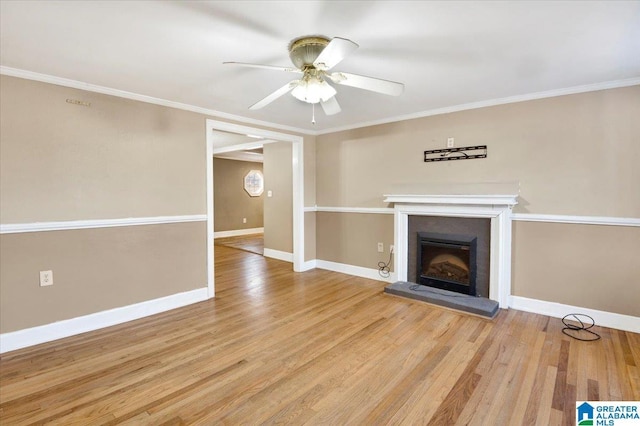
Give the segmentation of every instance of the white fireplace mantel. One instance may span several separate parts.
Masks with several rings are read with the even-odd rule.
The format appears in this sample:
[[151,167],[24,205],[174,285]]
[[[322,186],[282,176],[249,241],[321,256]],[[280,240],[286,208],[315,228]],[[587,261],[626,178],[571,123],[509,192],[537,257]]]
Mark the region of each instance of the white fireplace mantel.
[[487,218],[491,220],[489,299],[497,301],[501,308],[508,308],[508,303],[511,292],[511,221],[512,209],[517,203],[517,194],[418,194],[394,194],[385,196],[384,203],[394,203],[394,212],[395,234],[394,238],[395,250],[395,266],[398,280],[407,281],[408,247],[408,219],[409,215],[457,217]]

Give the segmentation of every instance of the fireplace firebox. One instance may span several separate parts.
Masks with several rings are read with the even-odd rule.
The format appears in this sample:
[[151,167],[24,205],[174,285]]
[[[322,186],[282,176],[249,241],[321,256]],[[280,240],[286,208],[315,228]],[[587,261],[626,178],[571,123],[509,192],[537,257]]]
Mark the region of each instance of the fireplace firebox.
[[476,237],[459,235],[418,232],[417,267],[417,280],[419,284],[469,295],[476,296]]

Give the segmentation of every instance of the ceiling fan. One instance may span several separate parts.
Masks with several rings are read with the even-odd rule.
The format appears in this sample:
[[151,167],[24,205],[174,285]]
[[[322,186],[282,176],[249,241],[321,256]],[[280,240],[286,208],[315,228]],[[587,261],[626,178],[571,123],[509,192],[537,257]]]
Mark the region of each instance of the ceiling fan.
[[296,67],[287,67],[235,62],[223,62],[227,64],[283,71],[302,75],[299,79],[291,81],[248,108],[254,110],[262,108],[289,92],[299,100],[313,104],[320,103],[326,115],[338,114],[341,110],[336,98],[336,89],[327,82],[368,90],[388,95],[399,96],[403,91],[405,85],[401,83],[365,76],[343,72],[329,72],[332,68],[342,61],[346,56],[358,48],[357,44],[350,40],[338,37],[330,39],[324,36],[313,35],[300,37],[291,41],[288,48],[290,59]]

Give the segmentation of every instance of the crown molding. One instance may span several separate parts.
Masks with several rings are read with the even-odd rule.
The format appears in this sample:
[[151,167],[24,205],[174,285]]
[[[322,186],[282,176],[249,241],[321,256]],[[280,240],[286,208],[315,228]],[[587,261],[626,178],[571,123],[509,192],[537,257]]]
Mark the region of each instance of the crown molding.
[[640,85],[640,76],[635,78],[625,79],[571,87],[527,94],[482,101],[440,108],[399,116],[365,122],[358,123],[351,125],[331,128],[316,132],[317,135],[327,134],[367,127],[426,117],[468,110],[514,103],[581,93]]
[[299,133],[307,135],[316,135],[318,132],[310,132],[309,130],[267,122],[196,106],[121,90],[92,84],[70,79],[19,69],[4,66],[0,66],[0,75],[5,75],[67,87],[133,100],[202,114],[207,116],[240,122],[242,123]]
[[42,82],[119,97],[174,108],[247,124],[262,126],[313,136],[321,135],[420,118],[468,110],[567,95],[640,85],[640,77],[590,84],[508,97],[494,99],[427,110],[420,112],[331,128],[323,130],[310,130],[267,122],[205,108],[120,90],[30,71],[0,65],[0,75],[4,75]]

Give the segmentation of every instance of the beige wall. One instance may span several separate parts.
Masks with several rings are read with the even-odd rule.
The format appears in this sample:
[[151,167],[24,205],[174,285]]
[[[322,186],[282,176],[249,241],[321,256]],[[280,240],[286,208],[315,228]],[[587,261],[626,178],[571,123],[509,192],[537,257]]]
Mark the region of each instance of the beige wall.
[[[6,76],[0,78],[0,221],[4,224],[204,214],[206,210],[205,116],[120,98]],[[206,223],[196,222],[92,229],[5,234],[1,236],[0,267],[1,332],[13,331],[206,287]],[[53,287],[38,287],[40,270],[53,270]],[[90,108],[67,103],[68,98],[92,103]]]
[[271,249],[289,253],[293,253],[293,215],[292,211],[293,205],[292,148],[291,143],[285,142],[264,144],[264,162],[265,194],[272,190],[272,197],[265,196],[264,211],[264,249]]
[[[462,183],[520,181],[520,203],[514,211],[547,214],[640,217],[640,199],[636,183],[640,180],[640,119],[640,86],[578,94],[458,112],[317,136],[317,202],[319,206],[375,207],[384,206],[383,196],[401,184],[432,183]],[[456,146],[488,145],[488,159],[432,163],[423,163],[423,150],[445,148],[447,137],[454,137]]]
[[[386,214],[317,212],[316,217],[317,231],[317,255],[318,259],[358,266],[377,269],[379,261],[387,262],[389,258],[389,246],[394,243],[393,215]],[[384,253],[377,253],[377,242],[382,242],[384,246]],[[392,271],[395,265],[391,264]]]
[[[253,198],[244,189],[244,177],[252,170],[263,171],[263,163],[214,158],[213,160],[214,182],[214,232],[246,229],[263,227],[263,212],[264,194]],[[243,223],[243,218],[246,218],[246,223]]]
[[[1,76],[0,190],[0,216],[2,224],[203,214],[206,210],[205,117],[199,114],[48,84]],[[2,235],[0,298],[2,302],[2,332],[39,325],[165,296],[206,286],[206,228],[204,223],[178,224]],[[38,270],[53,269],[55,283],[53,287],[39,288]],[[90,108],[67,103],[66,98],[92,103]],[[281,241],[276,230],[273,238]]]
[[514,242],[513,253],[513,295],[601,310],[640,317],[640,227],[629,227],[529,222],[515,222],[513,229]]
[[[2,224],[15,223],[199,214],[206,212],[206,179],[204,117],[197,114],[120,98],[1,75],[0,120],[0,204],[2,208]],[[91,103],[90,108],[67,103],[65,99],[75,99]]]
[[316,205],[316,136],[304,136],[304,207],[312,207]]
[[[519,180],[522,188],[518,212],[625,217],[640,217],[640,197],[635,187],[640,179],[640,86],[636,86],[466,111],[319,136],[305,136],[305,206],[384,206],[381,196],[403,183],[451,183]],[[202,115],[59,86],[2,76],[0,82],[0,219],[3,224],[54,221],[204,214],[206,209],[205,119]],[[203,222],[174,224],[1,235],[0,240],[0,332],[13,331],[206,286],[206,230]],[[633,300],[637,297],[637,281],[629,282],[637,273],[628,253],[638,253],[636,228],[537,223],[514,223],[513,289],[516,295],[635,315]],[[373,268],[385,257],[393,237],[393,221],[390,215],[305,213],[305,261],[315,258]],[[291,179],[291,144],[271,144],[264,154],[288,163],[266,179],[275,196],[265,203],[265,228],[273,223],[265,237],[265,247],[287,252],[292,252]],[[422,163],[422,151],[445,146],[446,137],[455,137],[457,146],[487,144],[490,150],[488,159],[434,164]],[[39,288],[38,270],[53,269],[55,286]],[[593,237],[610,251],[586,251],[585,241]],[[614,276],[602,274],[602,259],[615,268]],[[540,261],[546,261],[546,276],[557,276],[541,283]],[[92,102],[89,108],[66,103],[66,98]],[[376,252],[376,242],[385,242],[385,256]],[[563,263],[549,261],[551,254],[562,255]],[[539,248],[544,235],[552,250]],[[583,280],[573,280],[573,271]]]
[[316,212],[305,212],[304,217],[304,221],[305,229],[304,227],[305,236],[304,240],[305,244],[304,261],[314,260],[317,258],[316,245]]
[[[304,190],[304,207],[314,207],[316,204],[316,136],[305,136],[304,141],[304,181],[305,185]],[[305,212],[304,217],[304,244],[305,242],[304,260],[307,261],[316,259],[316,214],[313,212]]]
[[[4,225],[40,222],[192,215],[206,214],[206,182],[205,115],[90,92],[12,77],[0,76],[0,222]],[[201,222],[12,234],[1,235],[0,268],[1,333],[13,331],[204,287],[206,283],[206,225]],[[275,213],[269,243],[276,249],[292,252],[290,175],[287,186],[276,188],[277,200],[289,205],[285,214]],[[315,137],[305,136],[305,160],[311,165],[305,169],[305,204],[315,205]],[[38,271],[52,269],[55,283],[53,287],[39,288]],[[313,255],[315,229],[308,229],[305,245]],[[67,98],[91,103],[90,108],[67,103]],[[289,150],[286,170],[291,171],[291,146]]]
[[[383,207],[383,194],[392,193],[404,185],[416,187],[421,185],[519,181],[521,191],[516,212],[543,214],[640,218],[640,194],[637,187],[640,177],[640,86],[623,88],[537,100],[440,115],[318,136],[316,142],[316,196],[318,205],[330,207]],[[624,234],[623,245],[605,257],[615,272],[605,280],[599,251],[586,251],[580,225],[547,223],[533,224],[514,224],[514,295],[638,316],[637,266],[626,258],[629,253],[638,253],[637,228],[611,226],[588,228],[605,247],[612,247]],[[386,215],[361,215],[346,213],[317,213],[317,259],[374,268],[380,258],[374,251],[374,243],[393,236],[393,219]],[[446,137],[454,137],[456,146],[488,145],[488,159],[436,163],[423,163],[423,150],[446,147]],[[562,262],[550,261],[550,253],[564,253]],[[543,249],[536,235],[545,235],[548,248]],[[633,304],[619,303],[620,298],[631,298]],[[365,216],[369,218],[365,227],[359,224]],[[572,276],[595,279],[572,280]]]
[[[25,233],[0,235],[0,248],[2,263],[0,270],[1,293],[0,302],[0,332],[4,333],[50,323],[162,297],[206,286],[206,238],[206,224],[202,222],[188,223]],[[53,270],[54,285],[47,287],[39,287],[39,270]]]

